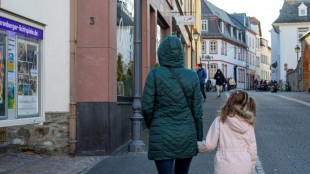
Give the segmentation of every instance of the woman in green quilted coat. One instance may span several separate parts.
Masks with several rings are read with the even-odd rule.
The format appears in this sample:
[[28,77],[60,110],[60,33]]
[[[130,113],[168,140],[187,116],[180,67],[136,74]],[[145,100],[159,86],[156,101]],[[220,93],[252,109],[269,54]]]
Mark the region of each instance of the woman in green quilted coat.
[[[160,66],[152,69],[149,73],[146,80],[142,100],[142,110],[146,125],[149,129],[150,138],[149,139],[149,147],[148,156],[150,160],[155,160],[157,168],[159,174],[184,174],[188,173],[189,168],[192,157],[197,155],[197,140],[201,142],[203,133],[202,114],[202,98],[200,92],[200,84],[197,74],[192,70],[185,68],[181,44],[179,40],[176,36],[168,36],[161,42],[157,53]],[[181,85],[184,87],[184,93],[183,91]],[[177,78],[181,84],[178,83]]]

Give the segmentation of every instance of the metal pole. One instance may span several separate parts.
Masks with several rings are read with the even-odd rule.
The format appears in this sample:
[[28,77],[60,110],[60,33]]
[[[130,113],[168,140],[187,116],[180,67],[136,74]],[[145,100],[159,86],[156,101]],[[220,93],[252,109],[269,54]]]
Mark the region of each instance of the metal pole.
[[210,76],[209,63],[210,60],[208,58],[208,80],[210,80]]
[[297,64],[296,68],[297,74],[297,90],[299,93],[299,74],[298,61],[298,52],[297,55]]
[[[197,41],[195,41],[195,45],[196,57],[196,61],[198,61],[197,52]],[[200,63],[201,63],[201,62],[200,61]]]
[[142,35],[142,1],[140,0],[135,0],[134,3],[134,18],[135,22],[134,27],[134,99],[132,107],[134,113],[132,117],[131,116],[132,126],[132,141],[129,145],[128,150],[130,152],[144,152],[145,150],[145,144],[143,143],[141,134],[143,118],[141,114],[141,90],[142,72],[141,45],[142,39],[141,41]]

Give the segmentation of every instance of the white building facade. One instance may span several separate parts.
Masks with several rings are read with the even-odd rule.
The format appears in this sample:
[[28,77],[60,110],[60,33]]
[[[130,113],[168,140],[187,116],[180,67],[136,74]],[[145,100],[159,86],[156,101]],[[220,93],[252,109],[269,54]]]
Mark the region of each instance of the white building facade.
[[201,18],[202,27],[201,34],[202,38],[201,49],[201,57],[202,63],[206,70],[208,75],[208,79],[214,81],[214,75],[219,68],[222,71],[224,76],[228,79],[232,77],[235,79],[237,88],[242,89],[246,89],[246,59],[247,53],[245,41],[245,27],[241,24],[237,22],[228,14],[224,10],[220,9],[212,4],[208,1],[202,1],[201,8],[202,6],[201,13],[202,11]]
[[308,12],[310,5],[309,1],[304,0],[292,4],[287,1],[284,1],[283,7],[277,20],[273,24],[274,29],[271,33],[271,43],[272,49],[271,53],[272,59],[271,63],[272,65],[272,80],[281,81],[286,81],[286,69],[295,69],[297,65],[297,59],[300,60],[300,53],[298,58],[294,48],[298,46],[300,47],[300,43],[299,39],[310,29],[310,15]]
[[[0,41],[1,77],[4,85],[1,86],[0,99],[0,128],[5,128],[7,133],[6,142],[8,144],[20,145],[35,152],[40,153],[40,149],[48,149],[49,153],[68,153],[69,149],[70,83],[70,1],[64,1],[60,0],[50,1],[30,0],[26,1],[14,0],[2,0],[0,3]],[[29,136],[19,136],[17,132],[22,132]],[[72,43],[77,42],[72,39]]]
[[246,81],[247,85],[246,89],[254,89],[254,84],[256,68],[255,63],[256,65],[256,41],[256,32],[248,29],[247,31],[246,29],[246,39],[247,49],[247,53],[246,68],[247,66]]

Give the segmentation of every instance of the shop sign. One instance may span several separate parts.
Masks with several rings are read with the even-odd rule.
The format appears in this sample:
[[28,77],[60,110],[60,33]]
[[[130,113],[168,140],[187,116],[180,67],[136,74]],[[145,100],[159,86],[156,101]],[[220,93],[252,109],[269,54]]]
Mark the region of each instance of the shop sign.
[[43,40],[43,30],[38,29],[30,26],[13,21],[2,17],[0,17],[0,28],[14,32],[22,34],[28,36],[33,37],[38,39]]
[[179,25],[194,25],[195,23],[195,17],[193,16],[175,16],[175,18],[178,26]]

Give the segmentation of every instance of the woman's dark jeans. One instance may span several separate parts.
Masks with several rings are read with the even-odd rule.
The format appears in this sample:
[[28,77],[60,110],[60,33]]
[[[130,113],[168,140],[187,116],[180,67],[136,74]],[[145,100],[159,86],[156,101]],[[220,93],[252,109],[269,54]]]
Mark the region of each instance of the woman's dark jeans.
[[[157,160],[155,161],[158,172],[158,174],[188,174],[189,169],[192,158],[187,158],[183,159],[179,159],[161,160]],[[174,164],[175,161],[175,166]]]

